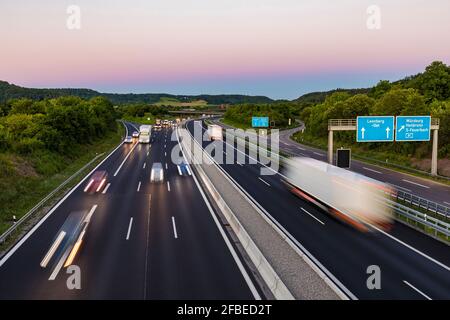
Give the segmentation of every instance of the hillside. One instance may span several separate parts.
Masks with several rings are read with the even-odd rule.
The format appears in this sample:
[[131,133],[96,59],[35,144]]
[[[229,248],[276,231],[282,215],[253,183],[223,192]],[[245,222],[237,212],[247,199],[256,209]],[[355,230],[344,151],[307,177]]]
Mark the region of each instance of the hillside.
[[10,99],[23,98],[29,98],[35,100],[41,100],[51,98],[55,98],[63,96],[77,96],[83,99],[89,99],[98,96],[102,96],[106,98],[114,104],[147,103],[156,103],[165,98],[168,99],[172,98],[187,103],[193,101],[203,100],[210,104],[228,104],[251,103],[269,103],[274,100],[264,96],[252,96],[232,94],[214,95],[174,95],[161,93],[135,94],[131,93],[125,94],[101,93],[91,89],[75,88],[56,88],[42,89],[21,87],[4,81],[0,81],[0,103],[4,103]]

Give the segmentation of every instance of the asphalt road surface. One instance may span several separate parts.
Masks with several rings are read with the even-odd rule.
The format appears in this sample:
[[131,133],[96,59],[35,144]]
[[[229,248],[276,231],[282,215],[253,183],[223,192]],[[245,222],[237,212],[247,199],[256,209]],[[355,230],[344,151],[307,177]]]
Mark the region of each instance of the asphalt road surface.
[[[260,297],[258,292],[226,236],[216,222],[192,176],[180,176],[177,167],[171,161],[171,151],[177,142],[171,140],[172,128],[153,133],[151,144],[121,144],[96,170],[106,170],[109,175],[108,183],[102,192],[91,194],[83,192],[88,180],[82,183],[57,207],[0,260],[0,299],[252,299]],[[64,266],[58,269],[59,255],[44,268],[39,265],[51,247],[61,227],[71,213],[79,210],[92,212],[92,217],[81,245],[72,263],[80,267],[81,289],[68,290],[67,283],[70,275]],[[162,162],[166,179],[160,184],[150,183],[150,172],[153,162]],[[132,123],[125,123],[129,132],[137,130]]]
[[[425,235],[399,223],[395,223],[393,229],[389,232],[362,233],[335,219],[319,208],[306,201],[295,196],[284,187],[279,175],[260,176],[261,164],[250,164],[247,156],[245,164],[222,164],[221,166],[254,200],[255,204],[284,229],[294,242],[303,247],[318,260],[320,264],[340,282],[345,290],[359,299],[450,299],[450,247]],[[381,290],[369,289],[367,285],[368,274],[367,269],[371,265],[379,266],[381,273]],[[188,130],[193,133],[195,125],[206,131],[206,125],[191,121],[187,123]],[[202,141],[204,148],[210,141]],[[234,148],[234,160],[238,151]],[[222,150],[226,150],[225,141]]]

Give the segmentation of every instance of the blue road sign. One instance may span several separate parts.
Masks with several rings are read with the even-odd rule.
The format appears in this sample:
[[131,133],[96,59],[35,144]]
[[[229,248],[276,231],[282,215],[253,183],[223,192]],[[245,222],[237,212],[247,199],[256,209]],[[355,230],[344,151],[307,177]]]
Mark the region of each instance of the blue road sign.
[[431,116],[396,116],[396,134],[395,141],[430,141],[430,136]]
[[394,116],[361,116],[357,118],[357,142],[390,142],[394,141]]
[[267,117],[252,117],[252,127],[259,128],[263,127],[264,128],[270,127],[269,126],[269,118]]

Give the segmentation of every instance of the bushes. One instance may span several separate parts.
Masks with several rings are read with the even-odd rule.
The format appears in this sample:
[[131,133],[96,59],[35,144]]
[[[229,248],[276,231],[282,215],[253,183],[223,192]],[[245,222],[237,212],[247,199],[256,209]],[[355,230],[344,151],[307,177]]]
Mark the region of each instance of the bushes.
[[34,101],[30,99],[23,99],[13,100],[8,103],[10,110],[8,115],[0,118],[0,150],[9,150],[23,154],[32,154],[40,150],[47,150],[65,155],[71,155],[71,149],[74,145],[88,144],[105,135],[116,128],[116,113],[111,103],[103,97],[97,97],[86,101],[78,97],[67,96],[49,100],[39,101]]
[[253,117],[261,116],[262,117],[269,117],[270,123],[274,122],[276,127],[284,127],[288,126],[289,118],[294,119],[294,115],[291,107],[291,103],[278,103],[276,104],[249,104],[237,105],[229,107],[225,113],[224,119],[230,123],[239,124],[244,127],[250,127],[252,118]]

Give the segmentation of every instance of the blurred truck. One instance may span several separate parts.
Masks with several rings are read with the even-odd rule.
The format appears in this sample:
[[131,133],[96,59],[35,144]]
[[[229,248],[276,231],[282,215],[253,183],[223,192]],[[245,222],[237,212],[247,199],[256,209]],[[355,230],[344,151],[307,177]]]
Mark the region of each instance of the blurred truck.
[[208,130],[207,130],[209,138],[211,141],[216,140],[222,140],[223,138],[222,127],[218,125],[208,125]]
[[373,231],[376,227],[388,231],[392,226],[393,218],[392,210],[385,203],[386,194],[393,192],[392,188],[386,184],[353,172],[310,158],[290,158],[284,162],[283,181],[292,193],[316,205],[338,219],[347,223],[361,231]]
[[141,125],[139,129],[140,132],[139,137],[139,143],[150,143],[151,127],[152,129],[151,125]]

